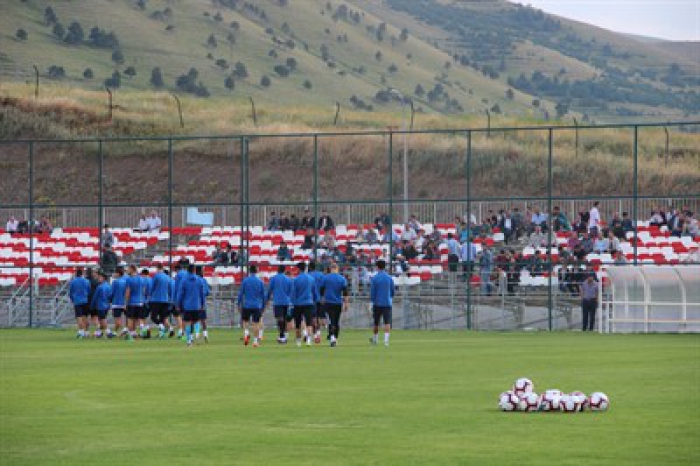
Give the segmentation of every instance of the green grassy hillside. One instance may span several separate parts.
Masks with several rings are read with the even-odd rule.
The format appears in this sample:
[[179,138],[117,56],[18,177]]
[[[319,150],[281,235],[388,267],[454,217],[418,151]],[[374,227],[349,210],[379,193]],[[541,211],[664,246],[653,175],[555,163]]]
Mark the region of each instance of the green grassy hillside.
[[[502,2],[460,2],[429,0],[375,2],[367,0],[271,0],[265,1],[219,0],[6,0],[0,8],[0,80],[31,83],[36,64],[44,81],[64,86],[100,90],[116,71],[120,74],[120,89],[173,91],[179,93],[209,95],[212,99],[253,97],[263,102],[286,106],[301,105],[329,109],[336,103],[363,111],[398,107],[397,98],[385,92],[391,86],[413,100],[419,113],[483,113],[485,108],[514,117],[554,117],[558,103],[560,115],[581,113],[599,120],[629,115],[676,118],[686,115],[697,99],[697,85],[690,72],[698,59],[684,49],[643,43],[638,40]],[[596,82],[611,75],[610,85],[621,92],[620,99],[583,98],[570,89],[547,89],[515,82],[521,75],[529,80],[535,71],[559,80]],[[96,27],[116,35],[115,43],[95,38],[90,30]],[[528,21],[552,26],[557,30],[550,34],[528,30]],[[163,86],[157,89],[150,80],[155,67],[162,71]],[[83,30],[83,40],[71,40],[71,24],[77,22]],[[178,79],[193,69],[197,71],[178,85]],[[246,73],[234,72],[236,63],[242,63]],[[675,63],[678,76],[665,75]],[[659,94],[654,102],[638,97]],[[666,80],[685,86],[667,88]],[[459,25],[479,25],[466,31]]]

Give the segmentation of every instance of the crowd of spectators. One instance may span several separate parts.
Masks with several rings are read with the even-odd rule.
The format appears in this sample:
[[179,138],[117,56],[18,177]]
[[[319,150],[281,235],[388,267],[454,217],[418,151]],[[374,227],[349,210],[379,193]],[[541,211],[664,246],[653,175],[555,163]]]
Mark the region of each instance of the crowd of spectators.
[[10,216],[6,224],[5,232],[12,234],[27,234],[31,232],[35,234],[50,234],[53,230],[53,225],[48,216],[40,216],[40,220],[27,220],[25,217],[20,220],[13,216]]

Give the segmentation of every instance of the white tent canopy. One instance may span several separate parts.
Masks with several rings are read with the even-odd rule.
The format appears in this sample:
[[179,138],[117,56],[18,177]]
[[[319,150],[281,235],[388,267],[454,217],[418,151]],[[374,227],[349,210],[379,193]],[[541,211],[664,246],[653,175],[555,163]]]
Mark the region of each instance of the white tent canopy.
[[700,266],[653,266],[634,266],[609,267],[607,270],[610,283],[602,295],[601,306],[603,318],[600,322],[600,330],[608,332],[700,332]]

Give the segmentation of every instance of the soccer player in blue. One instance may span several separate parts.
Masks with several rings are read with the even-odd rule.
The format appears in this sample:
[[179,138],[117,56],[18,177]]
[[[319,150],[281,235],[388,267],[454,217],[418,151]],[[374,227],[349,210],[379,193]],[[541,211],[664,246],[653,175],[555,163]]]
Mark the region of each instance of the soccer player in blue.
[[285,275],[285,265],[279,265],[277,274],[270,280],[267,291],[266,298],[266,305],[272,297],[274,316],[277,322],[279,332],[278,343],[283,344],[287,344],[287,337],[288,311],[291,304],[290,297],[292,290],[292,280]]
[[200,313],[204,306],[205,302],[204,290],[199,279],[195,273],[195,264],[189,264],[187,271],[187,275],[180,284],[177,303],[178,308],[182,310],[186,336],[187,346],[192,346],[193,342],[193,336],[194,324],[199,321]]
[[386,273],[386,262],[380,259],[376,263],[378,270],[377,274],[371,279],[371,287],[370,296],[373,307],[373,317],[374,321],[373,334],[369,341],[375,346],[378,340],[379,324],[383,319],[385,333],[384,334],[384,342],[385,346],[389,346],[389,340],[392,318],[392,303],[395,292],[395,286],[392,277]]
[[[178,326],[178,331],[177,338],[184,338],[183,331],[184,331],[184,327],[181,315],[181,309],[177,306],[180,287],[183,280],[188,275],[187,270],[188,261],[182,258],[175,266],[176,274],[174,280],[174,300],[175,305],[173,314]],[[171,331],[169,336],[173,337],[173,332]]]
[[98,280],[99,284],[93,294],[91,302],[91,307],[96,310],[99,322],[99,329],[95,331],[96,338],[101,338],[104,330],[107,333],[108,338],[113,338],[114,334],[107,327],[107,323],[106,318],[111,307],[112,289],[110,285],[106,274],[102,272],[98,272]]
[[265,287],[262,281],[256,276],[257,268],[254,264],[249,267],[249,274],[243,281],[239,290],[237,301],[239,309],[241,313],[244,332],[244,345],[248,345],[250,342],[249,321],[253,320],[253,328],[254,336],[253,347],[259,346],[258,335],[259,337],[259,326],[265,301]]
[[300,274],[293,280],[292,288],[291,301],[294,308],[294,319],[296,331],[296,340],[297,346],[301,346],[301,326],[302,318],[305,322],[307,331],[306,342],[307,346],[311,345],[313,330],[314,306],[319,300],[317,291],[314,280],[310,275],[306,273],[306,263],[300,261],[297,265]]
[[72,303],[73,304],[78,327],[77,338],[85,338],[88,336],[87,325],[87,318],[89,311],[89,306],[88,299],[90,292],[90,284],[88,280],[83,277],[83,268],[76,268],[75,276],[71,281],[69,288],[69,296]]
[[128,331],[123,315],[126,313],[126,295],[127,281],[123,267],[119,266],[116,270],[111,286],[112,286],[112,309],[114,320],[114,334],[126,335]]
[[325,313],[329,316],[330,322],[330,346],[335,348],[339,337],[341,311],[348,308],[348,286],[347,281],[343,276],[339,274],[339,268],[337,264],[333,263],[330,267],[330,273],[324,277],[322,289]]
[[321,289],[323,284],[324,276],[323,272],[319,270],[316,270],[316,263],[312,261],[308,265],[309,274],[314,280],[316,291],[317,300],[315,304],[313,325],[314,329],[314,342],[318,345],[321,341],[321,336],[322,328],[326,327],[326,317],[325,310],[321,303]]
[[129,332],[128,339],[133,340],[137,335],[136,330],[136,326],[141,317],[145,303],[144,290],[143,286],[144,284],[137,272],[136,265],[130,265],[128,269],[129,273],[126,283],[127,284],[125,296],[125,300],[127,308],[127,325]]
[[[196,274],[202,288],[204,296],[204,302],[202,308],[200,312],[200,320],[199,324],[201,325],[203,335],[205,342],[209,342],[208,336],[207,323],[206,299],[210,293],[210,287],[203,274],[203,266],[196,266]],[[199,340],[199,333],[198,328],[195,332],[195,338]]]
[[151,334],[150,327],[148,323],[150,312],[150,303],[152,282],[149,270],[144,268],[141,272],[140,276],[141,280],[144,299],[144,303],[139,320],[140,334],[142,338],[150,338]]
[[159,326],[159,333],[158,338],[165,338],[167,333],[165,324],[168,320],[170,315],[170,304],[172,299],[171,292],[171,278],[165,273],[161,264],[156,265],[157,271],[151,279],[150,286],[150,296],[149,303],[151,316],[151,320]]

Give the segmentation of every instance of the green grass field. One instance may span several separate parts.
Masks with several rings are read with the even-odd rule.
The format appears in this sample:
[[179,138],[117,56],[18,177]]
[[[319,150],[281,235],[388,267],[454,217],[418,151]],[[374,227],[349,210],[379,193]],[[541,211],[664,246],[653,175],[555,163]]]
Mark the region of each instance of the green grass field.
[[[368,346],[365,332],[346,332],[340,347],[277,347],[270,332],[262,348],[242,347],[238,332],[213,331],[212,343],[188,349],[180,341],[77,341],[72,331],[32,330],[1,330],[0,335],[1,372],[0,389],[0,464],[579,464],[698,464],[700,460],[700,338],[696,335],[609,335],[570,333],[536,333],[394,332],[390,348]],[[567,391],[605,391],[612,401],[607,413],[552,414],[500,413],[496,408],[498,395],[522,375],[534,379],[536,392],[552,387]]]

